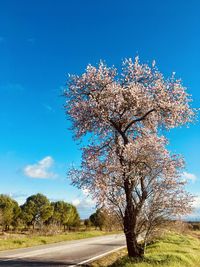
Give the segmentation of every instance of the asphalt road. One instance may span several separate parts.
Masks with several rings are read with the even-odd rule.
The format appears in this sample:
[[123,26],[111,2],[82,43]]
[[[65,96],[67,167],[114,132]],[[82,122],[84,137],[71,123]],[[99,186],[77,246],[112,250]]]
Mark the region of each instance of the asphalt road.
[[0,266],[13,267],[20,267],[47,266],[51,267],[54,266],[58,267],[69,266],[67,267],[84,266],[89,262],[101,256],[105,255],[111,251],[116,250],[125,246],[125,240],[124,235],[120,234],[115,235],[111,235],[91,238],[79,240],[62,242],[34,247],[22,249],[18,249],[0,252]]

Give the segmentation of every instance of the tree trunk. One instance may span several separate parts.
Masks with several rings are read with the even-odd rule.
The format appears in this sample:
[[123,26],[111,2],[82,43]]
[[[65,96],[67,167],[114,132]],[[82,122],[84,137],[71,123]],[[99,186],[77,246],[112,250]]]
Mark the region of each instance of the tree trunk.
[[128,256],[131,257],[137,257],[142,258],[144,255],[144,250],[142,245],[138,244],[137,239],[137,237],[135,233],[134,232],[134,222],[126,220],[126,217],[125,215],[125,219],[126,221],[123,223],[125,224],[124,231],[126,238],[127,248],[128,252]]
[[135,208],[134,207],[132,199],[132,193],[128,181],[125,181],[125,185],[126,199],[126,207],[124,219],[124,234],[125,232],[127,246],[128,254],[129,257],[140,257],[140,258],[144,256],[144,251],[143,246],[139,245],[137,241],[136,229],[137,221],[137,212]]

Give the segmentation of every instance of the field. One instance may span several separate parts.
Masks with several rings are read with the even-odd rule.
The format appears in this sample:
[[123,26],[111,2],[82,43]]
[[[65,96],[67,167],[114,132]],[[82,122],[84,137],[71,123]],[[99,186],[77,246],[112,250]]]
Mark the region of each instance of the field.
[[147,247],[145,258],[142,260],[131,260],[127,258],[126,254],[127,254],[126,250],[119,251],[108,256],[93,263],[92,262],[92,267],[107,267],[105,266],[114,267],[175,267],[200,267],[200,241],[198,238],[199,232],[195,232],[194,236],[186,234],[185,235],[176,233],[167,233],[161,238],[155,241]]
[[116,231],[114,232],[100,231],[96,230],[92,230],[90,231],[70,232],[65,233],[61,234],[51,235],[46,235],[26,234],[27,235],[19,234],[6,234],[0,235],[0,250],[4,250],[11,249],[28,247],[45,244],[54,243],[64,241],[76,240],[86,238],[111,234],[117,233]]

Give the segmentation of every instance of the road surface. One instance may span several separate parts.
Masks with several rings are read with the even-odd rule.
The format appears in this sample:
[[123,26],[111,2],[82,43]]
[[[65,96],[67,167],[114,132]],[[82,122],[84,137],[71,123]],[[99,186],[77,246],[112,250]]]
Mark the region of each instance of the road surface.
[[83,266],[89,262],[98,258],[105,255],[111,251],[117,250],[125,246],[125,239],[123,234],[118,234],[114,235],[111,235],[91,238],[79,240],[62,242],[47,245],[43,245],[35,247],[21,249],[17,249],[6,251],[0,252],[0,266],[11,267],[21,267],[46,266],[50,267],[54,266],[56,267],[61,266],[59,267],[69,266],[67,267]]

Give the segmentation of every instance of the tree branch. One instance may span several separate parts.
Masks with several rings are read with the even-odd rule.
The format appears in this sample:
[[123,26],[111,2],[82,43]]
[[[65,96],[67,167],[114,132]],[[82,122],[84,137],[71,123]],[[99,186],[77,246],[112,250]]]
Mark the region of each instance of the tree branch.
[[125,133],[134,123],[144,120],[151,112],[155,111],[155,109],[152,109],[150,110],[145,114],[141,117],[137,119],[133,120],[128,124],[123,132]]
[[111,119],[110,118],[110,122],[116,130],[122,137],[124,141],[125,146],[127,143],[128,145],[128,140],[127,136],[126,136],[124,131],[122,131],[120,126],[118,126],[116,122],[115,122]]

